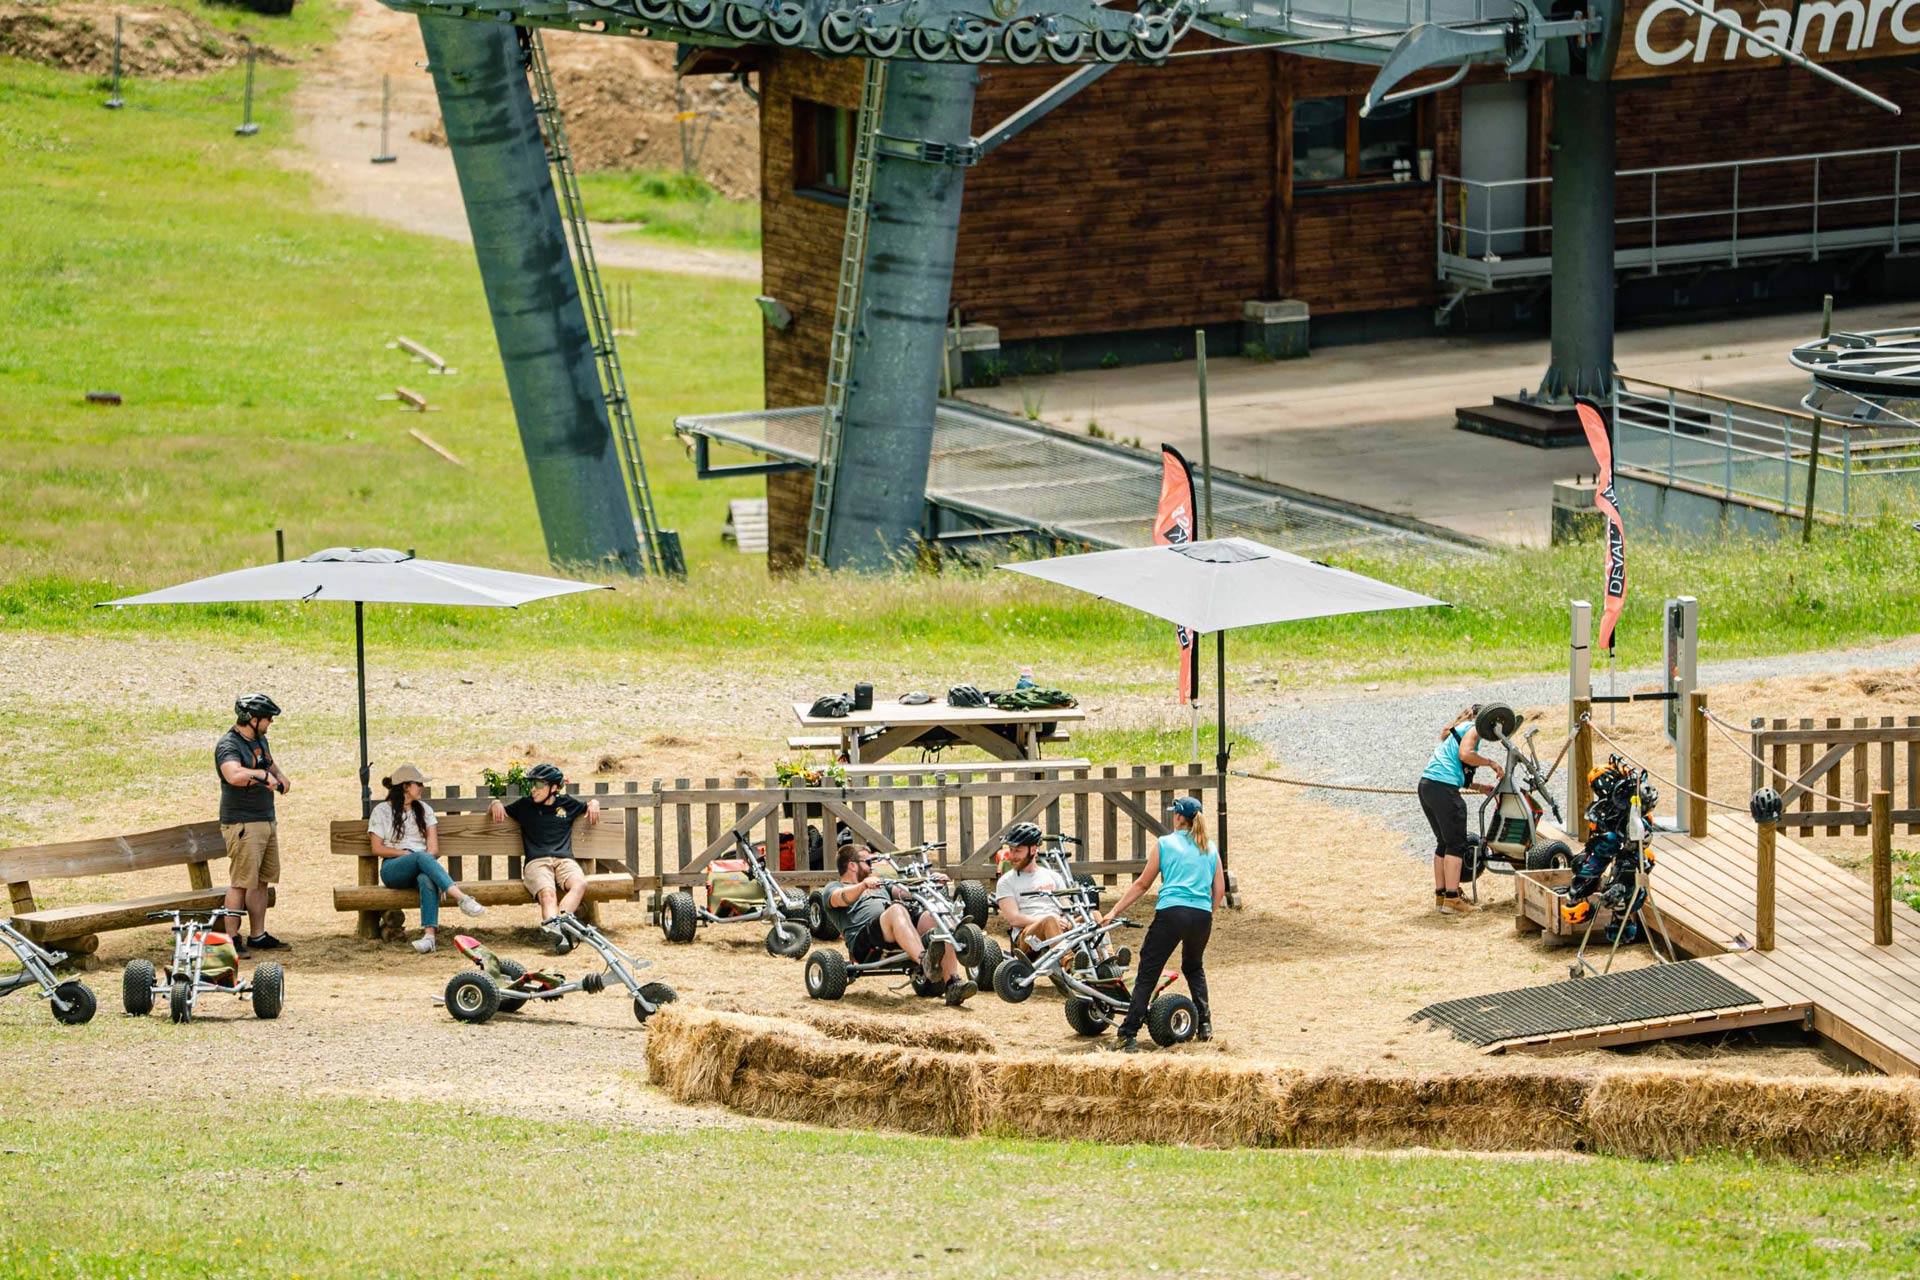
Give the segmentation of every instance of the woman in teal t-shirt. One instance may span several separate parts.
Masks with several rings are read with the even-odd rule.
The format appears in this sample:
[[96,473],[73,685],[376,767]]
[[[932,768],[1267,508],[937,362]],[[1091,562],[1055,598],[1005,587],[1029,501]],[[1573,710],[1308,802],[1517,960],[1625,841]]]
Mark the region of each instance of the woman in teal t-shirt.
[[1212,1034],[1204,961],[1215,909],[1225,898],[1225,879],[1217,850],[1210,840],[1199,800],[1183,796],[1168,807],[1173,830],[1161,838],[1142,871],[1103,920],[1114,921],[1159,879],[1155,914],[1143,942],[1129,1010],[1119,1030],[1118,1051],[1136,1052],[1136,1039],[1165,966],[1177,944],[1181,950],[1181,973],[1186,977],[1198,1012],[1197,1040],[1211,1040]]

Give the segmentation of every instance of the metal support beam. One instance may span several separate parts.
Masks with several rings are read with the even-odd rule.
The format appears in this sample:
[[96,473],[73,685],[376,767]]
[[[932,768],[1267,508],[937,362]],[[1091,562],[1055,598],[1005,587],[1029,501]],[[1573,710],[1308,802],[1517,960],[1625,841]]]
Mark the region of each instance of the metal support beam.
[[976,160],[986,155],[1042,119],[1111,70],[1118,63],[1096,62],[1081,67],[1064,77],[1044,92],[1011,114],[987,132],[974,140]]
[[528,83],[526,62],[513,26],[460,19],[421,17],[420,24],[527,463],[550,559],[557,565],[602,567],[639,575],[643,566],[574,271]]
[[1539,391],[1543,399],[1565,403],[1580,395],[1606,401],[1612,386],[1614,323],[1615,147],[1613,84],[1591,80],[1580,74],[1561,74],[1553,77],[1553,120],[1551,362]]
[[771,458],[763,462],[715,465],[710,462],[711,438],[705,435],[693,435],[692,440],[696,477],[700,480],[752,477],[811,470],[807,464],[783,459]]
[[[914,546],[920,531],[964,181],[964,168],[883,151],[876,154],[859,318],[852,353],[826,556],[829,568],[883,568]],[[977,72],[972,65],[900,61],[892,65],[878,131],[893,139],[911,138],[958,148],[970,143]]]

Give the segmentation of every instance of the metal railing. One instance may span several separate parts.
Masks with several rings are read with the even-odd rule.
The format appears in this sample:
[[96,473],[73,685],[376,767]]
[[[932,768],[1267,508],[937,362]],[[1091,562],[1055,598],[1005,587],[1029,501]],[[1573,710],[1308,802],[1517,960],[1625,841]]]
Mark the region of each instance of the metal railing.
[[1818,467],[1814,513],[1845,520],[1869,518],[1884,511],[1911,512],[1920,504],[1920,426],[1902,423],[1866,426],[1821,416],[1817,432],[1814,415],[1617,374],[1612,399],[1615,457],[1621,471],[1791,515],[1805,513],[1808,468]]
[[[1657,274],[1669,266],[1736,265],[1755,258],[1807,257],[1860,248],[1884,248],[1894,252],[1920,239],[1920,221],[1906,226],[1920,192],[1904,190],[1904,175],[1920,166],[1920,144],[1623,170],[1616,172],[1616,269]],[[1439,278],[1468,286],[1488,288],[1551,274],[1550,177],[1481,182],[1445,174],[1437,176],[1436,238]]]

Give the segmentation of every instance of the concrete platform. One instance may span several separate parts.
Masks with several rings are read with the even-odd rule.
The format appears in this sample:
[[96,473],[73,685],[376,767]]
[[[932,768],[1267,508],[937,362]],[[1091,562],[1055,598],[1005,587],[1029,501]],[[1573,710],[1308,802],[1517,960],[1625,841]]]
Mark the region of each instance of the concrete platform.
[[[1592,458],[1583,450],[1544,450],[1456,430],[1454,409],[1536,387],[1549,357],[1547,340],[1448,337],[1324,349],[1303,360],[1266,363],[1226,358],[1209,361],[1211,421],[1216,465],[1256,477],[1502,542],[1539,546],[1549,539],[1551,481],[1592,470]],[[1629,330],[1617,338],[1616,361],[1623,373],[1783,405],[1796,405],[1807,384],[1785,361],[1789,347],[1819,333],[1818,311]],[[962,395],[1010,413],[1035,415],[1066,430],[1084,431],[1092,420],[1107,434],[1149,445],[1169,442],[1200,462],[1194,367],[1186,362],[1009,379],[1001,387],[967,390]],[[1874,329],[1913,323],[1912,304],[1886,304],[1835,312],[1836,329]]]

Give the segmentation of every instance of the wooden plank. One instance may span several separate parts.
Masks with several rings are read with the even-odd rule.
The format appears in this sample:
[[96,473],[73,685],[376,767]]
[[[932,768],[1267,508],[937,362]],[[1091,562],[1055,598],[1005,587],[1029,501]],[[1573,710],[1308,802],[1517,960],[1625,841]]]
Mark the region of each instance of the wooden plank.
[[447,462],[464,468],[467,464],[463,460],[418,428],[409,428],[409,435],[424,446]]
[[[494,822],[485,813],[442,815],[437,828],[441,857],[450,863],[457,856],[519,859],[525,847],[517,824],[510,819]],[[625,863],[625,812],[603,810],[598,825],[591,825],[584,817],[575,822],[573,832],[574,857],[584,864],[590,860]],[[369,853],[368,835],[364,819],[335,820],[329,824],[330,852],[337,856],[363,856]]]
[[[1863,742],[1856,745],[1852,753],[1853,773],[1853,804],[1856,809],[1864,811],[1869,806],[1868,770],[1869,766],[1867,744]],[[1855,728],[1865,728],[1867,723],[1866,717],[1855,717]],[[1856,835],[1866,830],[1867,822],[1863,820],[1855,824]]]
[[134,872],[226,857],[218,822],[205,821],[122,835],[0,850],[0,879],[10,883],[43,879],[63,879]]
[[1873,919],[1873,942],[1879,946],[1890,946],[1894,939],[1891,858],[1891,839],[1890,794],[1883,790],[1874,793],[1871,799],[1871,884]]
[[1797,1003],[1748,1005],[1582,1029],[1550,1035],[1499,1041],[1481,1048],[1484,1054],[1495,1055],[1507,1052],[1522,1052],[1535,1054],[1614,1047],[1703,1034],[1717,1034],[1750,1027],[1798,1021],[1811,1025],[1814,1006],[1810,1001]]
[[[1146,852],[1146,822],[1150,820],[1146,811],[1147,795],[1143,785],[1136,782],[1137,789],[1129,796],[1115,796],[1118,806],[1135,819],[1131,834],[1131,854],[1136,859],[1144,859]],[[1131,767],[1131,774],[1134,779],[1145,779],[1146,766],[1136,765]]]
[[[1810,737],[1799,741],[1797,773],[1804,778],[1812,769],[1814,750],[1814,744]],[[1807,788],[1797,791],[1799,813],[1812,813],[1814,799],[1810,783]],[[1812,719],[1804,718],[1800,722],[1802,733],[1812,731]]]
[[[1906,757],[1907,776],[1906,795],[1906,809],[1920,815],[1920,715],[1907,717],[1906,727],[1914,731],[1913,737],[1908,741]],[[1907,834],[1920,834],[1920,817],[1907,825]]]
[[[39,910],[14,916],[12,922],[19,932],[39,943],[91,933],[115,931],[157,924],[147,918],[147,912],[165,910],[204,911],[219,907],[224,901],[225,889],[176,891],[99,904],[78,904]],[[276,888],[269,886],[269,906],[277,900]]]
[[[379,911],[410,908],[418,903],[417,891],[410,889],[393,890],[380,886],[357,886],[337,886],[333,892],[335,909],[343,911]],[[521,880],[475,881],[459,883],[458,887],[486,906],[530,905],[534,900]],[[634,878],[623,872],[596,873],[587,877],[587,899],[594,901],[614,901],[631,897],[635,889]]]
[[[1831,816],[1840,809],[1840,774],[1837,768],[1826,775],[1827,785],[1824,792],[1825,825],[1829,833],[1837,831],[1842,824]],[[1841,717],[1827,717],[1826,724],[1829,730],[1838,731],[1841,726]]]
[[[1776,720],[1774,728],[1767,731],[1765,737],[1768,744],[1827,745],[1854,745],[1864,743],[1877,743],[1888,739],[1888,730],[1882,726],[1868,726],[1858,722],[1854,727],[1842,728],[1839,716],[1828,719],[1826,728],[1817,728],[1811,719],[1801,718],[1798,729],[1787,729],[1782,720]],[[1891,740],[1901,742],[1920,740],[1920,718],[1910,718],[1909,723],[1892,727]]]
[[893,701],[876,701],[871,709],[851,712],[846,717],[814,717],[809,714],[811,703],[795,701],[792,705],[798,720],[804,728],[829,728],[839,731],[847,727],[874,728],[915,725],[927,728],[938,727],[953,730],[960,725],[980,726],[1078,722],[1085,719],[1085,712],[1077,708],[1066,708],[1008,711],[992,707],[976,708],[949,707],[942,701],[919,705],[908,705]]

